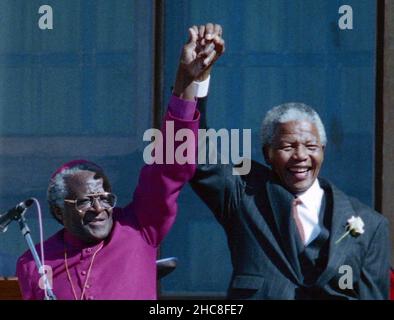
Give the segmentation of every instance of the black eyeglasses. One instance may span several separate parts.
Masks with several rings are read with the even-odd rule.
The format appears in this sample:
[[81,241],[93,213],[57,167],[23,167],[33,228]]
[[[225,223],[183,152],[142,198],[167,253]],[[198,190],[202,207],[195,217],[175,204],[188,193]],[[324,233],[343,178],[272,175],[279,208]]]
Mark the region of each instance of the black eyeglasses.
[[111,193],[105,192],[103,193],[93,194],[91,195],[87,195],[83,198],[73,200],[71,199],[64,199],[64,201],[68,203],[72,203],[75,205],[75,209],[79,212],[82,213],[88,210],[94,206],[94,202],[97,201],[103,209],[111,209],[115,207],[117,198],[116,195],[115,195]]

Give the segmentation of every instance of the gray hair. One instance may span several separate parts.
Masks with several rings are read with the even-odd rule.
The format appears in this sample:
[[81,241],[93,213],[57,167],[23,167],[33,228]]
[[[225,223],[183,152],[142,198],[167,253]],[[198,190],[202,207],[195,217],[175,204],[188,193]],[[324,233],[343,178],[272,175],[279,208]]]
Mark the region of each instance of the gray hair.
[[291,102],[279,105],[275,107],[268,111],[262,123],[261,129],[262,145],[263,147],[272,143],[276,128],[280,124],[292,121],[301,121],[305,120],[314,124],[318,131],[321,143],[325,146],[327,143],[327,139],[325,129],[323,124],[318,114],[314,109],[307,105],[302,103]]
[[100,176],[105,181],[103,182],[104,190],[111,191],[111,188],[108,180],[104,173],[102,168],[92,162],[85,161],[77,164],[70,167],[66,165],[63,169],[59,169],[50,179],[48,188],[47,193],[47,199],[50,209],[52,215],[60,222],[56,216],[53,210],[54,207],[59,207],[60,209],[64,209],[64,200],[68,195],[68,191],[65,179],[70,176],[74,175],[82,171],[89,171],[94,172]]

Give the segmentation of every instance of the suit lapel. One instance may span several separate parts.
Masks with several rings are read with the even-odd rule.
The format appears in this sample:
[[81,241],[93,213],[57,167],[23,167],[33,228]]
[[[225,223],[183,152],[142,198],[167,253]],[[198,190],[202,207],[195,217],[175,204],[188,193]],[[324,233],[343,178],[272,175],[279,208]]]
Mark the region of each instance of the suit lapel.
[[302,276],[301,269],[298,257],[298,250],[295,236],[297,236],[294,222],[291,215],[292,209],[292,202],[295,197],[279,184],[274,181],[267,181],[266,187],[268,196],[276,226],[279,233],[280,244],[291,266],[291,270],[298,282],[301,282]]
[[322,273],[317,282],[318,285],[323,286],[328,281],[337,273],[339,272],[339,268],[343,263],[348,252],[352,244],[352,237],[348,235],[338,243],[334,243],[346,232],[346,227],[347,221],[352,215],[356,215],[352,206],[346,195],[345,195],[337,189],[321,179],[321,184],[327,194],[327,189],[332,192],[332,216],[329,243],[329,255],[326,269]]

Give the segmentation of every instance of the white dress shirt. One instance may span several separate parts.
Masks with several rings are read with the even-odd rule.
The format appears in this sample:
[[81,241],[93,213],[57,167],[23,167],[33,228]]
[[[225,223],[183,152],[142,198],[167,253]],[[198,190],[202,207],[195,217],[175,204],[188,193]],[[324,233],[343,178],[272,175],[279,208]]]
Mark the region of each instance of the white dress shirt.
[[324,190],[320,186],[317,178],[309,189],[303,193],[298,195],[298,199],[300,199],[302,203],[297,206],[297,208],[299,219],[302,224],[304,233],[304,245],[306,246],[312,242],[319,234],[322,228],[319,225],[319,216],[322,200],[324,194]]

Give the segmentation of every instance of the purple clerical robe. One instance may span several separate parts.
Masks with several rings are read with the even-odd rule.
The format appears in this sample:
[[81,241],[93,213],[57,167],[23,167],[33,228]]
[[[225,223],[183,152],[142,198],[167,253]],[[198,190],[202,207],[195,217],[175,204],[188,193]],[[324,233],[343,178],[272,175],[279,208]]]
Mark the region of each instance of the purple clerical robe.
[[[175,164],[161,164],[145,165],[141,171],[138,184],[131,203],[123,208],[114,208],[113,216],[114,220],[113,228],[109,236],[103,243],[96,245],[87,245],[63,229],[44,242],[45,258],[45,264],[51,267],[52,274],[48,274],[52,279],[54,293],[58,299],[64,299],[73,300],[76,296],[79,300],[83,293],[83,299],[93,300],[98,299],[156,299],[156,268],[157,248],[171,227],[175,219],[177,210],[177,199],[183,185],[194,175],[195,164],[178,164],[175,160]],[[39,285],[40,278],[35,264],[30,252],[25,252],[19,259],[17,263],[17,274],[24,299],[44,299],[44,292]],[[172,96],[169,105],[169,110],[166,115],[166,121],[173,120],[175,133],[181,128],[191,129],[196,140],[199,114],[194,112],[196,101],[185,101]],[[65,248],[67,248],[67,257],[68,275],[66,270],[65,257]]]

